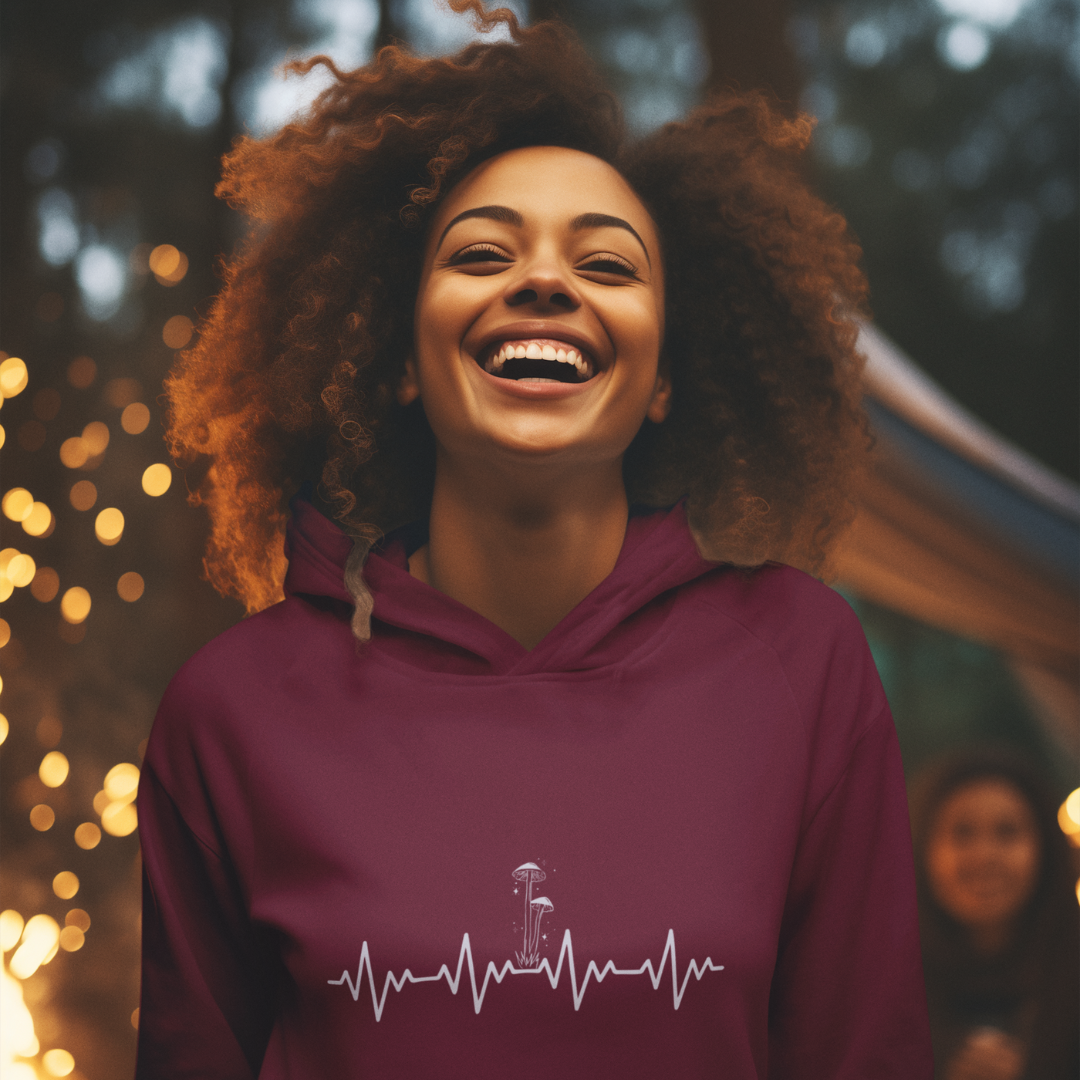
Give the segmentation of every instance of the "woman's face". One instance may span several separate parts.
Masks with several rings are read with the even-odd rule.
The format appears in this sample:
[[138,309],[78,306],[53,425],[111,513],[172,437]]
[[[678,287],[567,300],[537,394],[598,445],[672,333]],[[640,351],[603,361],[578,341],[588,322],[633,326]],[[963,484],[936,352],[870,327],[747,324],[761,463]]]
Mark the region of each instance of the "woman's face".
[[1018,915],[1032,894],[1039,873],[1040,845],[1034,814],[1023,794],[1005,779],[988,778],[968,782],[951,793],[939,807],[927,850],[927,873],[933,894],[943,909],[961,924],[971,929],[991,929],[1007,925]]
[[441,451],[459,461],[545,462],[577,468],[618,461],[647,416],[662,421],[668,408],[669,385],[658,372],[664,305],[661,254],[652,218],[621,175],[604,161],[583,152],[554,147],[530,147],[507,152],[480,165],[449,192],[430,228],[416,305],[414,351],[398,397],[404,404],[419,395]]

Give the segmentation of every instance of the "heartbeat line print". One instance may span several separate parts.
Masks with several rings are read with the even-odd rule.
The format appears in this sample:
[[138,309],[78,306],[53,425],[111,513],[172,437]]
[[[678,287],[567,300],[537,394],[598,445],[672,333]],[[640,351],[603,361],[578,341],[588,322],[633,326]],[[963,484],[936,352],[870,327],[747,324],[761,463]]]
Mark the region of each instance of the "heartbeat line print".
[[598,984],[609,974],[625,976],[648,974],[654,990],[658,990],[670,957],[670,967],[674,1009],[678,1010],[691,975],[699,982],[706,971],[721,972],[725,966],[714,964],[709,957],[699,965],[696,960],[691,960],[684,973],[681,986],[678,979],[674,931],[669,929],[663,954],[657,968],[649,958],[638,968],[618,969],[610,959],[601,969],[593,960],[587,966],[583,981],[578,984],[570,929],[566,929],[554,974],[546,957],[536,967],[519,967],[507,960],[500,969],[490,960],[478,989],[469,933],[464,933],[455,974],[451,975],[448,965],[443,964],[436,975],[416,976],[407,968],[399,978],[391,971],[387,973],[380,998],[375,985],[367,942],[363,941],[355,982],[347,969],[339,979],[328,980],[329,985],[347,985],[354,1001],[359,999],[363,977],[366,972],[376,1023],[381,1019],[390,987],[399,993],[407,983],[428,983],[445,979],[452,993],[458,994],[464,967],[467,963],[475,1014],[479,1015],[491,979],[500,984],[507,975],[537,975],[545,972],[553,990],[558,987],[565,961],[569,971],[575,1011],[579,1010],[590,980],[594,977]]

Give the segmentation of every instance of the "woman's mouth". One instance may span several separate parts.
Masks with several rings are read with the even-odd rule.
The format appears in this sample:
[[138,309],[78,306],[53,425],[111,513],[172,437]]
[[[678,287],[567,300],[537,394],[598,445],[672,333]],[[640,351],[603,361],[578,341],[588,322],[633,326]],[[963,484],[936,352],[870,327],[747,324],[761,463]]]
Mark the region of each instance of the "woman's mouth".
[[510,340],[495,344],[485,351],[486,358],[478,360],[485,371],[499,378],[512,380],[535,379],[572,383],[588,381],[596,374],[596,364],[588,354],[565,342],[554,339],[529,338]]

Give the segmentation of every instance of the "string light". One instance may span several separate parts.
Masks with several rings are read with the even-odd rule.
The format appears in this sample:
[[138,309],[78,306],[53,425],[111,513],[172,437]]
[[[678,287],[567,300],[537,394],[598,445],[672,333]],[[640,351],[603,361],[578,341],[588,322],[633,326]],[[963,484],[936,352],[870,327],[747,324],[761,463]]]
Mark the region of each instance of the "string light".
[[100,421],[92,421],[85,426],[82,433],[82,438],[86,442],[91,457],[96,457],[104,453],[109,443],[110,433],[107,425]]
[[95,519],[95,534],[100,543],[106,546],[112,546],[118,543],[121,538],[124,527],[124,516],[119,509],[111,507],[102,510]]
[[97,490],[94,484],[88,480],[80,480],[73,485],[69,494],[69,500],[74,509],[84,511],[91,509],[97,500]]
[[23,932],[24,921],[21,915],[13,909],[7,909],[0,913],[0,951],[7,953],[17,944]]
[[191,319],[183,315],[176,315],[167,320],[163,328],[162,335],[163,342],[171,349],[181,349],[189,343],[193,333],[193,324]]
[[26,387],[28,383],[28,371],[25,362],[17,357],[8,357],[0,363],[0,395],[4,398],[11,398],[21,393]]
[[38,773],[42,783],[51,788],[60,787],[66,780],[70,771],[69,761],[63,753],[54,750],[45,755],[39,767]]
[[4,574],[14,587],[26,587],[32,582],[36,573],[36,564],[31,556],[24,553],[18,553],[12,557],[5,567]]
[[65,925],[74,926],[81,930],[84,934],[88,931],[91,925],[91,920],[89,914],[84,910],[80,908],[71,908],[65,917]]
[[120,577],[117,583],[117,591],[120,598],[127,602],[135,602],[143,595],[145,584],[143,578],[137,572],[127,572]]
[[171,287],[183,279],[188,269],[188,258],[172,244],[163,244],[156,247],[151,251],[148,260],[149,267],[159,284]]
[[148,427],[150,419],[150,412],[147,406],[141,402],[135,402],[128,405],[121,414],[121,425],[124,431],[129,434],[140,434]]
[[119,837],[130,835],[137,827],[137,811],[133,803],[137,794],[140,772],[136,765],[124,762],[114,766],[106,775],[102,792],[95,796],[94,807],[101,817],[101,827],[108,834]]
[[24,980],[30,977],[42,964],[47,963],[54,957],[58,948],[60,930],[55,920],[44,914],[38,914],[28,920],[22,932],[20,944],[13,955],[8,968],[17,979]]
[[156,497],[163,495],[171,487],[172,471],[168,465],[161,463],[155,463],[145,469],[142,476],[142,488],[146,494]]
[[59,944],[61,948],[68,952],[75,952],[82,948],[85,942],[85,935],[83,931],[75,926],[65,926],[60,933]]
[[52,885],[55,895],[62,899],[70,899],[76,895],[80,886],[79,878],[72,871],[62,871],[54,877]]
[[74,1057],[66,1050],[55,1048],[49,1050],[43,1055],[42,1062],[46,1072],[51,1076],[58,1077],[68,1076],[74,1070],[75,1064]]
[[31,514],[33,509],[34,501],[32,494],[26,489],[21,487],[15,487],[6,492],[0,504],[4,516],[15,522],[24,522]]
[[67,468],[76,469],[83,467],[91,456],[89,448],[85,440],[80,437],[72,437],[65,440],[61,445],[59,452],[60,460]]
[[74,838],[77,845],[84,850],[90,850],[98,846],[101,840],[101,830],[97,825],[91,822],[84,822],[75,829]]
[[64,594],[61,600],[61,615],[66,622],[72,625],[82,623],[87,617],[91,608],[91,598],[89,592],[83,587],[76,586],[68,589]]
[[21,523],[22,528],[28,535],[36,537],[45,537],[53,531],[54,519],[51,510],[44,502],[35,501],[32,505],[31,511]]
[[1063,801],[1058,811],[1058,823],[1063,832],[1067,835],[1074,846],[1080,847],[1080,787],[1071,792],[1067,798]]

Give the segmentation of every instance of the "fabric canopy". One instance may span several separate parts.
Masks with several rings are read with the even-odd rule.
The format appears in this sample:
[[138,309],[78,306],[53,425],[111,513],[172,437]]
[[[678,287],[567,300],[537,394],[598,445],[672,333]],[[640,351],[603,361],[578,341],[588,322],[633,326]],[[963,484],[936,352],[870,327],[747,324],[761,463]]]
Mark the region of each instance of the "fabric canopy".
[[1080,742],[1080,489],[997,435],[950,398],[875,328],[864,326],[859,347],[866,356],[866,402],[877,443],[875,464],[858,491],[859,513],[838,554],[839,584],[877,603],[956,634],[991,646],[1005,653],[1044,722],[1063,748],[1074,751]]

